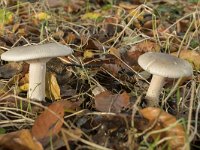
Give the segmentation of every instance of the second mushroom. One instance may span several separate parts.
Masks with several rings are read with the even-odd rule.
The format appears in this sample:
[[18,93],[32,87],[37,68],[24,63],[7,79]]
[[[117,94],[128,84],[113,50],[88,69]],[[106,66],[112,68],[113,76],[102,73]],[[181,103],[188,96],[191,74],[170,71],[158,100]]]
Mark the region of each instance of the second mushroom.
[[150,106],[158,106],[159,104],[159,96],[161,92],[163,85],[164,87],[164,82],[165,78],[177,78],[191,76],[193,73],[193,69],[190,63],[184,60],[168,54],[155,52],[147,52],[139,57],[138,62],[141,67],[145,70],[151,73],[153,76],[145,98],[147,101],[147,105]]

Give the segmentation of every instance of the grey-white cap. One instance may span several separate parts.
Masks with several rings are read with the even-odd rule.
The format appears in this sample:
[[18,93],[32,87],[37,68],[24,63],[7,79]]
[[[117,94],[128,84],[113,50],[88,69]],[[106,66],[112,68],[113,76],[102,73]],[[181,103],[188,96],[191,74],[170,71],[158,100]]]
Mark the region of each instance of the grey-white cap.
[[30,64],[29,69],[29,86],[28,97],[31,99],[42,101],[45,99],[45,84],[46,66],[46,62],[50,60],[52,57],[65,56],[70,55],[73,51],[73,50],[67,46],[55,43],[49,43],[47,44],[36,45],[24,46],[16,47],[2,54],[1,57],[3,60],[10,61],[25,61]]
[[44,58],[48,58],[61,56],[65,56],[69,55],[74,51],[69,47],[61,44],[55,43],[46,43],[48,44],[35,45],[25,46],[21,46],[12,48],[8,51],[2,54],[1,57],[2,60],[11,61],[23,61],[37,59]]
[[152,74],[161,76],[165,77],[174,78],[184,77],[191,76],[193,72],[193,69],[190,63],[184,60],[174,56],[168,54],[156,52],[147,52],[139,57],[138,62],[141,67]]

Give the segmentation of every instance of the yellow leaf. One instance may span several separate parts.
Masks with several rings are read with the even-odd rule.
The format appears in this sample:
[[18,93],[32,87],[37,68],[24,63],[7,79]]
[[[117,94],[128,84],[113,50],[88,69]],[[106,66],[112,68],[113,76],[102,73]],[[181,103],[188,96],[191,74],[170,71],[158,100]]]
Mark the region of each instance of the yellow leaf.
[[18,88],[22,91],[28,91],[29,85],[29,83],[26,83],[22,85]]
[[99,13],[94,12],[90,12],[85,14],[81,17],[83,20],[89,19],[92,20],[96,20],[102,15]]
[[88,50],[85,50],[87,51],[84,51],[84,59],[87,58],[91,58],[95,55],[94,54],[92,51]]
[[137,9],[133,10],[130,12],[130,15],[141,21],[144,19],[144,15],[143,17],[144,13],[142,10],[142,12],[139,10],[135,10]]
[[48,14],[44,12],[39,12],[41,13],[37,13],[35,16],[35,18],[41,21],[48,20],[51,18],[49,14],[48,16]]
[[13,20],[14,16],[12,12],[9,11],[4,9],[0,9],[0,26],[7,24],[9,24],[13,22]]
[[46,76],[46,97],[50,99],[56,100],[61,99],[60,92],[60,88],[57,82],[57,80],[55,74],[51,73],[47,73]]
[[23,92],[28,91],[29,85],[29,75],[27,72],[27,75],[26,73],[24,77],[20,79],[19,84],[20,85],[19,88],[20,92],[23,91]]
[[[179,57],[188,61],[193,64],[193,68],[197,70],[200,70],[200,60],[199,62],[200,58],[200,53],[196,51],[192,50],[194,51],[190,50],[181,50]],[[174,55],[176,56],[177,54],[177,52],[174,52],[174,53],[171,54]]]

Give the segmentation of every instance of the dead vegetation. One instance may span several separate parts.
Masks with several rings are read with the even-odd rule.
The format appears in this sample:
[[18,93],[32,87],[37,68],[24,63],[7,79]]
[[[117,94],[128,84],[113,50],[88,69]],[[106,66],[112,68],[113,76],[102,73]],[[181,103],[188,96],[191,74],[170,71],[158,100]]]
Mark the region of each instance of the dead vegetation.
[[[54,149],[100,149],[105,150],[114,149],[118,150],[125,149],[199,149],[200,135],[198,131],[200,127],[199,120],[200,96],[200,0],[194,0],[145,1],[139,0],[134,1],[88,0],[29,0],[1,0],[0,5],[0,55],[13,47],[41,43],[57,42],[70,47],[74,50],[73,56],[54,58],[47,63],[46,86],[46,101],[41,102],[33,101],[27,98],[28,82],[28,71],[29,65],[24,62],[8,62],[1,60],[0,76],[0,148],[5,149],[31,150]],[[144,98],[152,76],[138,65],[138,57],[147,52],[159,52],[171,54],[186,60],[193,65],[193,76],[176,80],[167,79],[161,93],[159,107],[148,107]]]

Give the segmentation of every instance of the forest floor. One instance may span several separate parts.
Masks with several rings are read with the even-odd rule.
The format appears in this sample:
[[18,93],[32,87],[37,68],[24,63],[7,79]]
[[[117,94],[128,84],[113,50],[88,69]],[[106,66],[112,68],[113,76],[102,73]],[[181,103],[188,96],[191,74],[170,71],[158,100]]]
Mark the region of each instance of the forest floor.
[[[199,115],[200,105],[200,0],[125,0],[27,0],[0,0],[0,55],[13,47],[47,43],[52,42],[70,46],[74,51],[72,55],[64,57],[53,58],[47,63],[46,86],[46,97],[44,101],[40,102],[28,99],[27,94],[29,83],[29,65],[25,62],[10,62],[1,60],[0,69],[0,149],[27,150],[70,149],[74,150],[83,149],[119,150],[148,149],[200,149],[200,119]],[[138,63],[139,56],[149,52],[160,52],[176,56],[191,63],[193,70],[193,75],[179,80],[167,78],[159,99],[159,106],[155,107],[149,106],[145,96],[151,80],[152,75],[140,67]]]

